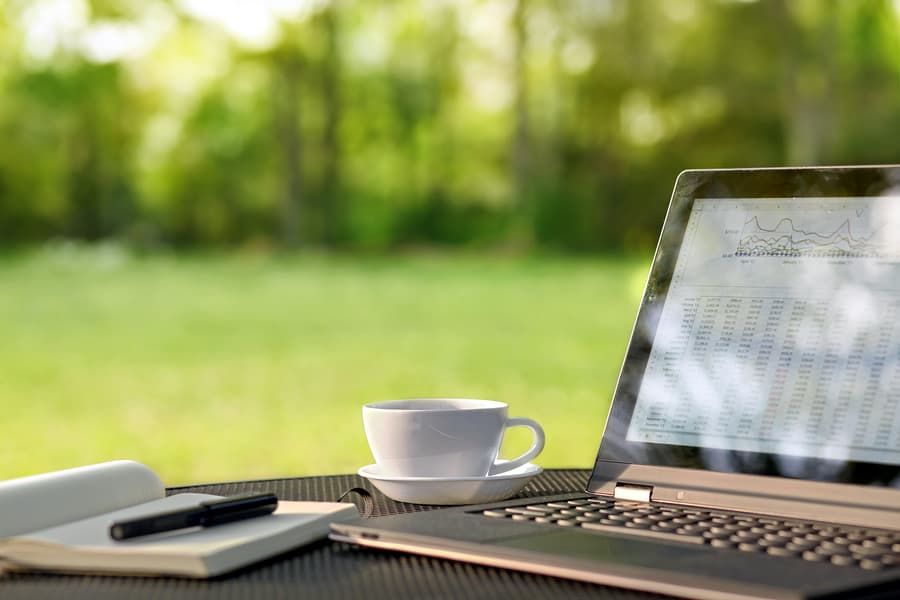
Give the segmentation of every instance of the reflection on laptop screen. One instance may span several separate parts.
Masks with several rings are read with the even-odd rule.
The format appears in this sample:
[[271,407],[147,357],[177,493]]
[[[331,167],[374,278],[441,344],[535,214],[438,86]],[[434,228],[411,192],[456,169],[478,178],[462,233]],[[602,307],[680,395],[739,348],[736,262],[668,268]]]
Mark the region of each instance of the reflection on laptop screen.
[[627,441],[870,463],[900,464],[900,346],[900,200],[887,197],[821,198],[696,199],[693,204],[626,436]]

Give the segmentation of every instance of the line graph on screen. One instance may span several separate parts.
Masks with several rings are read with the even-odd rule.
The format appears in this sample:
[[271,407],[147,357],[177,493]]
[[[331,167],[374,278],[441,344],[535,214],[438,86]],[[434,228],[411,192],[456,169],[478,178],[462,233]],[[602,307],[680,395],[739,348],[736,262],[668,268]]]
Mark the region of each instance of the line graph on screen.
[[808,218],[804,219],[803,215],[766,217],[752,215],[744,222],[734,255],[742,257],[866,258],[889,259],[900,259],[900,248],[897,241],[886,235],[884,225],[873,227],[865,209],[858,209],[839,214],[831,214],[825,219],[821,214],[815,219]]

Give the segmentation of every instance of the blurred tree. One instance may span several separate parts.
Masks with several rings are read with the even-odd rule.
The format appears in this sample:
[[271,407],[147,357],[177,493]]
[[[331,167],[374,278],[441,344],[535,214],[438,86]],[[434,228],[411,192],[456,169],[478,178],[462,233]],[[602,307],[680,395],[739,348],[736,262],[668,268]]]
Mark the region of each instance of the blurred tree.
[[532,138],[529,106],[530,102],[528,68],[528,29],[529,7],[528,0],[515,0],[512,18],[513,41],[512,58],[512,66],[514,86],[514,128],[511,147],[513,188],[515,196],[513,205],[520,214],[528,233],[532,233],[533,195],[532,184],[533,180],[532,163]]
[[283,172],[284,184],[281,217],[281,231],[282,243],[287,246],[295,246],[300,240],[300,226],[307,213],[303,198],[301,161],[302,155],[302,142],[300,130],[301,75],[303,66],[296,50],[288,43],[273,56],[274,71],[272,95],[275,129],[282,161],[281,168]]
[[889,0],[847,2],[680,0],[497,0],[358,2],[351,0],[267,0],[256,3],[200,3],[187,0],[14,0],[0,5],[0,213],[0,235],[4,244],[64,236],[92,240],[116,236],[137,242],[196,245],[269,244],[388,249],[409,244],[509,244],[579,251],[643,248],[653,245],[675,174],[685,168],[898,161],[900,140],[891,133],[900,126],[900,22],[897,5]]
[[341,147],[339,133],[339,127],[342,116],[342,97],[340,92],[341,72],[341,36],[339,0],[332,0],[321,14],[322,26],[325,36],[325,50],[322,62],[321,75],[323,95],[324,125],[321,144],[324,167],[321,198],[322,228],[322,241],[329,246],[335,246],[341,238],[342,227],[341,218],[342,209],[341,188]]

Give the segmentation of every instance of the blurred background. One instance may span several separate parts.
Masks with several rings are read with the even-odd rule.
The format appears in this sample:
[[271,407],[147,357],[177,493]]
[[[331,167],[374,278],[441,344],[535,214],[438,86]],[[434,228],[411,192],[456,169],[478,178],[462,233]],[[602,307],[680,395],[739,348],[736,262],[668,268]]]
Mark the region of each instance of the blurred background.
[[[674,179],[683,168],[896,163],[900,154],[900,3],[883,0],[418,0],[5,0],[0,3],[0,464],[0,479],[122,457],[146,462],[169,484],[352,471],[371,461],[360,421],[361,404],[390,398],[433,396],[491,397],[544,424],[549,438],[540,465],[590,467]],[[511,434],[505,452],[518,452],[527,438]]]

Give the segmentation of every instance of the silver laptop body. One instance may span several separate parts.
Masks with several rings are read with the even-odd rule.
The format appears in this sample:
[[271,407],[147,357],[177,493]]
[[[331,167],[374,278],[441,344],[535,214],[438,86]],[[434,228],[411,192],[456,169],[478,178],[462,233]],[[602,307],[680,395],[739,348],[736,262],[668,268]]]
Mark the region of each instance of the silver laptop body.
[[[421,554],[629,588],[695,598],[803,598],[855,596],[900,597],[900,339],[900,166],[684,171],[677,180],[592,473],[583,493],[375,518],[332,526],[331,538],[370,547]],[[735,534],[714,548],[710,539],[663,534],[656,525],[637,531],[614,527],[561,526],[549,520],[503,518],[544,502],[569,503],[590,515],[591,503],[617,510],[718,515],[738,527],[774,523],[810,534],[786,542],[788,549],[822,532],[838,531],[828,544],[846,543],[841,560],[806,552],[743,551]]]

